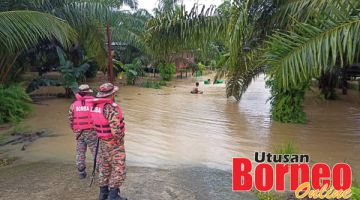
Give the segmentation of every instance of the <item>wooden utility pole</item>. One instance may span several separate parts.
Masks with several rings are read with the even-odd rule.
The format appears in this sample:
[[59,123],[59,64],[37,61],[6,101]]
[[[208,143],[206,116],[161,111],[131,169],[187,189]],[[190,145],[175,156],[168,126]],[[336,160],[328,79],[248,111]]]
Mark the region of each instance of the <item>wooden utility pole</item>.
[[108,50],[108,79],[110,83],[114,84],[114,80],[113,67],[112,53],[111,42],[111,34],[109,22],[109,18],[107,16],[106,21],[106,28],[107,34]]

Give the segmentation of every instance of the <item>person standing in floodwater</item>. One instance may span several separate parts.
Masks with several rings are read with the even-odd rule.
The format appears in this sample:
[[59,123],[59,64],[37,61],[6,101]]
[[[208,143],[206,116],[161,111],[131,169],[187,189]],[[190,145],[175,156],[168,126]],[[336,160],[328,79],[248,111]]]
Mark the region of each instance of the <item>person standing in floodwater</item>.
[[70,107],[69,112],[69,116],[70,126],[75,134],[76,140],[77,141],[76,148],[76,164],[79,174],[80,179],[85,179],[87,175],[86,170],[86,154],[87,148],[88,146],[93,156],[95,155],[95,152],[97,140],[97,136],[95,131],[93,127],[93,123],[91,117],[90,109],[92,108],[92,104],[86,100],[95,98],[92,95],[93,92],[88,85],[84,84],[79,86],[79,91],[76,95],[76,100]]
[[191,92],[193,94],[202,94],[203,92],[204,91],[200,91],[199,88],[199,82],[196,82],[195,86]]
[[100,86],[99,91],[96,96],[98,98],[93,100],[94,104],[91,112],[97,134],[100,139],[99,174],[99,181],[100,189],[99,200],[127,200],[127,198],[122,198],[120,195],[120,188],[126,178],[125,161],[126,157],[124,144],[125,128],[124,120],[121,109],[114,101],[114,95],[119,89],[119,88],[110,83],[106,83]]

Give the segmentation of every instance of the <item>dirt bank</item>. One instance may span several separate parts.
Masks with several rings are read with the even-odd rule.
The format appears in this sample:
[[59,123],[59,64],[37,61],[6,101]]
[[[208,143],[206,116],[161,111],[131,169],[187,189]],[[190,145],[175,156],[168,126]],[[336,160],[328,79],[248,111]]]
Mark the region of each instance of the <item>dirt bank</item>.
[[[253,193],[233,193],[231,189],[231,174],[224,171],[199,167],[180,168],[168,169],[164,170],[162,169],[135,167],[128,166],[128,177],[122,189],[122,195],[127,197],[131,200],[165,200],[170,199],[193,200],[216,200],[247,199],[251,200],[256,198]],[[60,163],[36,162],[38,163],[23,164],[0,169],[0,186],[1,190],[0,195],[0,200],[46,200],[85,200],[97,200],[98,190],[96,184],[89,188],[90,178],[80,181],[73,165]]]

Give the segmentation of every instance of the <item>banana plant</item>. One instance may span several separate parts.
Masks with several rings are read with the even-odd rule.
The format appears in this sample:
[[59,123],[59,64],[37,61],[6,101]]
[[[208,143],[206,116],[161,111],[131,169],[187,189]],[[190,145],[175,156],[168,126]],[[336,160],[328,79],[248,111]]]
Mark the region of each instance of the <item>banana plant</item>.
[[65,92],[66,97],[70,97],[71,91],[75,94],[78,90],[78,80],[85,78],[85,75],[87,71],[90,67],[90,65],[86,62],[77,67],[74,67],[73,63],[70,61],[66,59],[66,56],[64,52],[58,47],[57,46],[57,51],[59,58],[60,65],[59,70],[59,71],[62,75],[62,84],[65,88]]
[[125,68],[125,72],[127,79],[128,86],[129,85],[135,85],[136,79],[139,77],[144,75],[144,72],[142,68],[142,63],[140,59],[136,59],[130,64],[126,64],[124,68]]

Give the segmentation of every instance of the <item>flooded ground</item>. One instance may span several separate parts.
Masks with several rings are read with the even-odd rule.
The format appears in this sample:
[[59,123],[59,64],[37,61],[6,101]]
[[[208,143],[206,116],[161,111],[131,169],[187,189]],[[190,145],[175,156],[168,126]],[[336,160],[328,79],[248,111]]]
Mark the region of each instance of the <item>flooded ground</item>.
[[[305,125],[296,125],[282,124],[270,121],[270,106],[267,102],[270,93],[265,87],[265,80],[261,77],[250,86],[240,103],[225,98],[225,85],[201,85],[201,89],[205,91],[203,95],[193,95],[189,93],[195,80],[176,80],[172,86],[159,90],[134,87],[121,87],[117,99],[123,110],[127,127],[126,138],[127,161],[129,166],[168,168],[194,166],[204,166],[224,170],[231,170],[231,163],[232,157],[253,157],[255,151],[273,151],[276,146],[292,141],[300,153],[308,153],[313,162],[326,162],[330,164],[345,161],[351,164],[355,178],[359,179],[360,165],[360,108],[360,93],[351,91],[348,96],[341,96],[341,100],[335,101],[322,101],[310,93],[307,99],[305,108],[309,122]],[[69,163],[74,162],[74,151],[75,141],[67,123],[67,110],[72,100],[56,99],[42,102],[47,105],[36,105],[34,113],[25,122],[28,128],[36,130],[41,129],[50,130],[56,137],[45,138],[35,142],[24,152],[17,149],[10,151],[25,161],[57,161]]]

